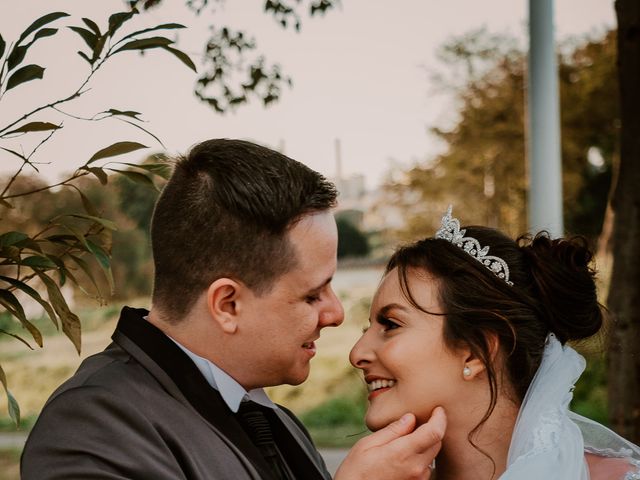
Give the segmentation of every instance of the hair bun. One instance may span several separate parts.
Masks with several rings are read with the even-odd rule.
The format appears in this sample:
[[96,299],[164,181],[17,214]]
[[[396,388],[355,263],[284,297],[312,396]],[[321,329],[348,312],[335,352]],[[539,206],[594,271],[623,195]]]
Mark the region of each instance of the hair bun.
[[539,296],[546,322],[562,343],[568,340],[578,340],[590,337],[599,331],[603,321],[602,308],[598,301],[595,280],[595,272],[590,265],[593,255],[584,237],[550,239],[548,232],[540,232],[533,239],[525,237],[520,239],[521,248],[528,259],[536,291]]

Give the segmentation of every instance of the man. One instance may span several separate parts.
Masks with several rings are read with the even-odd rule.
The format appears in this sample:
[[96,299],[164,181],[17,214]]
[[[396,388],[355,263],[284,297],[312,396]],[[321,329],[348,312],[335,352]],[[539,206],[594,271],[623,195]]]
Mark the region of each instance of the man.
[[[337,230],[331,211],[336,199],[336,189],[318,173],[274,151],[244,141],[211,139],[194,147],[187,157],[179,160],[156,205],[151,228],[155,273],[151,311],[124,307],[111,345],[103,352],[85,360],[75,375],[55,392],[45,406],[25,446],[21,464],[22,479],[329,479],[326,467],[303,427],[291,412],[271,402],[261,388],[281,384],[299,384],[307,378],[321,329],[343,322],[343,310],[330,285],[336,268]],[[416,420],[411,416],[358,442],[339,470],[335,478],[425,478],[444,431],[444,419],[436,414],[433,421],[410,434]]]

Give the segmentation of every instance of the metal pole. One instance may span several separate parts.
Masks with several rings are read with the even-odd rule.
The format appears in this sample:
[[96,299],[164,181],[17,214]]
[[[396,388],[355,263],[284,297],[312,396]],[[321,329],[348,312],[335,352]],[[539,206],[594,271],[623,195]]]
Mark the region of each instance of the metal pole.
[[562,199],[562,180],[560,134],[559,94],[557,64],[554,39],[553,0],[529,0],[530,49],[529,54],[528,87],[528,113],[529,117],[528,148],[530,183],[528,207],[529,211],[529,227],[533,232],[546,228],[552,236],[560,236],[564,234]]

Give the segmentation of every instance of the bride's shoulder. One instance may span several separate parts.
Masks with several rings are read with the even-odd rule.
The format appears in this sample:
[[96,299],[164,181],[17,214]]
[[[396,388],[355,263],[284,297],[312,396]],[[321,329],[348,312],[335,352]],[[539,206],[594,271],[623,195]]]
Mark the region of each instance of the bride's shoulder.
[[588,466],[591,480],[640,480],[640,467],[636,462],[632,461],[628,458],[614,458],[596,455],[586,452],[585,456]]

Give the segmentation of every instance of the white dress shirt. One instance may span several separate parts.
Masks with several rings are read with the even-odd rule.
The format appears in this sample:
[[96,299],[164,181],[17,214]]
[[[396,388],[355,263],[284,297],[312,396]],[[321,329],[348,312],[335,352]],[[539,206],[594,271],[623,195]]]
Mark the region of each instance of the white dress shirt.
[[189,356],[194,363],[211,386],[219,392],[225,402],[232,412],[237,413],[241,402],[250,400],[262,405],[274,409],[278,407],[271,401],[262,388],[253,389],[248,392],[233,378],[209,360],[193,353],[174,339],[170,337],[169,338]]

